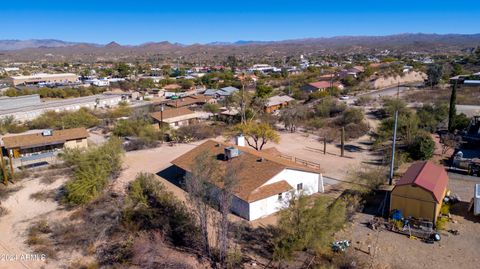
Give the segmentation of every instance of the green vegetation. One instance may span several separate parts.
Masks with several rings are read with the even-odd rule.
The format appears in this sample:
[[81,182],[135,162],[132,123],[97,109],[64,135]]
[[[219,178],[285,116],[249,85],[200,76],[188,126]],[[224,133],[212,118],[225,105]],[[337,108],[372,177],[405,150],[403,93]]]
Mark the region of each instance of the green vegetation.
[[233,128],[234,130],[243,134],[247,138],[246,141],[248,145],[258,151],[262,150],[263,146],[269,142],[279,143],[280,138],[278,134],[273,127],[266,123],[256,123],[250,122],[245,124],[239,124]]
[[82,108],[77,111],[73,112],[68,112],[66,111],[62,112],[48,111],[31,121],[26,124],[31,129],[45,129],[49,128],[54,129],[65,129],[82,127],[89,128],[95,126],[99,124],[99,120],[91,111],[86,108]]
[[23,89],[17,89],[11,88],[4,92],[5,96],[13,97],[17,96],[21,96],[35,94],[39,94],[41,98],[61,98],[63,99],[68,98],[88,96],[103,93],[107,88],[103,88],[91,86],[87,88],[83,87],[75,88],[50,88],[44,87],[37,90]]
[[120,119],[115,125],[113,130],[113,134],[120,137],[134,136],[150,141],[160,140],[160,135],[153,125],[153,123],[147,120],[143,119]]
[[77,149],[68,150],[61,156],[67,166],[72,167],[74,177],[65,184],[65,190],[64,201],[70,205],[79,205],[88,203],[99,196],[103,191],[107,185],[110,179],[115,178],[119,173],[121,169],[121,160],[123,152],[121,141],[117,138],[111,138],[108,142],[98,147],[94,147],[84,151]]
[[416,112],[406,107],[405,101],[397,100],[386,100],[382,109],[382,113],[387,116],[381,123],[377,131],[379,136],[376,141],[377,145],[388,141],[393,137],[394,121],[394,110],[399,110],[397,129],[397,137],[399,140],[399,152],[406,151],[409,157],[415,160],[425,160],[432,157],[435,148],[435,144],[430,133],[436,131],[440,123],[445,121],[447,116],[447,111],[445,107],[441,105],[437,106],[427,105],[420,109]]
[[123,216],[125,226],[132,231],[137,231],[148,230],[153,231],[159,229],[177,246],[187,246],[192,247],[198,240],[198,229],[195,222],[195,218],[189,211],[185,204],[176,198],[174,194],[167,191],[162,183],[156,179],[153,174],[140,173],[137,177],[130,185],[128,191],[127,206],[124,210]]
[[2,135],[6,133],[20,133],[25,131],[29,129],[25,126],[21,124],[16,121],[15,120],[13,116],[6,116],[8,117],[4,117],[0,118],[0,135]]
[[317,254],[322,254],[332,241],[334,233],[343,227],[346,221],[347,205],[343,199],[338,199],[331,204],[328,197],[317,197],[314,202],[308,197],[301,195],[289,201],[288,207],[280,212],[280,217],[278,225],[279,232],[275,239],[274,254],[274,259],[278,261],[289,260],[293,257],[294,252],[309,250]]

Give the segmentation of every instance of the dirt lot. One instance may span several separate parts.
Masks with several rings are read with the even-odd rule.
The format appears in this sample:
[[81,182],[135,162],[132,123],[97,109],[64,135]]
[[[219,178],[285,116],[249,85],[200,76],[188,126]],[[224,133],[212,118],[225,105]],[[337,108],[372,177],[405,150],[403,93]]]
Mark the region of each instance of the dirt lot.
[[[441,232],[442,240],[432,245],[418,240],[410,239],[406,236],[386,231],[377,232],[370,229],[365,225],[373,216],[365,214],[357,214],[355,222],[347,230],[337,235],[339,239],[348,239],[352,241],[352,246],[349,251],[353,255],[359,258],[359,260],[373,268],[417,268],[421,269],[432,268],[460,268],[471,269],[478,268],[480,261],[478,249],[480,249],[480,217],[474,217],[470,213],[466,213],[467,203],[473,196],[473,187],[476,182],[459,180],[450,180],[449,187],[451,191],[459,196],[461,201],[453,206],[451,211],[454,222],[449,222],[446,229],[458,230],[460,234],[455,236],[445,231]],[[368,245],[371,245],[371,255],[368,254]]]

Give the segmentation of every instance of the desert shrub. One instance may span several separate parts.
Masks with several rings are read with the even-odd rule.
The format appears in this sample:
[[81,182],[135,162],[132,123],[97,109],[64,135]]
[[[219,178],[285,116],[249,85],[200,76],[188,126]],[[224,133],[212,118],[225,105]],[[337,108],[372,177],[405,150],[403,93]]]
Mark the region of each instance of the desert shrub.
[[82,108],[77,111],[73,112],[62,112],[48,111],[31,121],[27,123],[28,127],[31,129],[65,129],[82,127],[89,128],[95,126],[99,124],[98,118],[94,116],[92,112],[86,108]]
[[362,96],[358,97],[355,101],[355,105],[360,106],[365,106],[369,105],[373,102],[373,98],[369,96]]
[[26,241],[25,243],[31,247],[35,252],[45,254],[48,258],[55,259],[57,256],[57,252],[55,251],[53,242],[49,238],[48,236],[52,231],[47,221],[43,219],[34,223],[29,227]]
[[29,129],[24,125],[23,125],[16,121],[14,117],[12,116],[7,116],[5,117],[0,118],[0,136],[1,134],[10,133],[20,133],[25,131]]
[[313,129],[316,130],[324,127],[325,125],[325,120],[321,118],[317,117],[315,117],[310,119],[305,122],[305,127],[309,129]]
[[435,143],[432,138],[430,134],[421,132],[415,138],[413,142],[407,148],[407,153],[408,151],[410,157],[415,160],[425,160],[430,159],[433,155],[435,148]]
[[463,130],[467,128],[470,122],[470,120],[464,113],[460,113],[460,114],[455,115],[454,119],[454,123],[452,128],[458,130]]
[[195,222],[195,218],[189,211],[185,204],[177,199],[172,193],[166,190],[162,183],[155,179],[154,174],[145,174],[141,173],[130,185],[128,191],[128,205],[124,212],[124,220],[125,226],[132,230],[161,230],[164,236],[170,238],[173,244],[183,246],[192,246],[193,242],[199,242],[195,239],[198,235],[198,229]]
[[181,141],[190,139],[197,140],[203,140],[203,139],[215,137],[221,134],[221,128],[200,123],[196,123],[198,124],[194,124],[180,127],[176,132],[176,136],[181,139],[179,140]]
[[358,124],[362,122],[364,118],[364,115],[362,110],[357,108],[349,108],[345,110],[344,110],[341,117],[341,124],[343,125],[354,124]]
[[368,132],[369,128],[368,125],[364,122],[357,123],[359,124],[353,123],[347,124],[345,127],[345,137],[347,140],[350,139],[355,139],[360,137],[364,135]]
[[317,116],[322,117],[334,117],[338,115],[344,111],[347,108],[345,103],[337,101],[336,99],[332,98],[326,98],[322,100],[315,107],[315,111]]
[[323,252],[330,244],[334,233],[343,227],[346,221],[346,207],[345,200],[341,199],[337,199],[332,203],[325,197],[320,197],[311,203],[308,197],[302,195],[289,201],[288,207],[280,212],[280,217],[278,226],[279,230],[278,234],[275,239],[274,258],[276,261],[290,260],[296,251],[300,251],[309,250],[319,254]]
[[64,201],[72,205],[84,204],[94,199],[99,196],[107,185],[109,180],[117,176],[121,169],[121,159],[123,151],[119,138],[113,138],[100,147],[91,148],[85,151],[75,150],[67,150],[62,156],[66,163],[73,168],[73,178],[65,184],[65,188]]

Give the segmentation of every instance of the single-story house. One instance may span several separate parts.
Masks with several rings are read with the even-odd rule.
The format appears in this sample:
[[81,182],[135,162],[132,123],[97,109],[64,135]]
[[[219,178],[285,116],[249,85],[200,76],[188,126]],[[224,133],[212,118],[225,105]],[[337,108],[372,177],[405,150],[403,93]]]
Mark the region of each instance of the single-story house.
[[324,91],[328,89],[328,88],[335,87],[341,89],[345,88],[344,87],[343,84],[337,81],[336,82],[324,81],[319,81],[317,82],[309,83],[301,87],[301,90],[306,92],[311,93],[319,91]]
[[216,98],[219,98],[233,95],[236,92],[240,91],[239,89],[231,86],[229,86],[217,90],[215,89],[207,89],[204,93],[205,96],[212,96]]
[[172,128],[176,129],[182,126],[186,126],[196,122],[202,119],[206,119],[211,115],[208,113],[196,112],[191,110],[186,107],[181,107],[179,108],[175,108],[167,109],[162,112],[161,111],[150,113],[150,115],[155,121],[160,126],[162,122],[167,124]]
[[404,217],[410,216],[419,219],[429,220],[435,224],[441,208],[443,200],[446,194],[448,182],[448,175],[443,166],[437,165],[430,161],[424,161],[415,163],[409,167],[405,174],[397,181],[391,193],[390,207],[390,211],[399,209]]
[[202,95],[192,95],[185,97],[174,100],[167,102],[167,105],[173,107],[177,108],[182,107],[188,107],[198,105],[203,105],[207,103],[216,103],[216,100],[210,96]]
[[[228,164],[238,165],[239,169],[236,173],[236,182],[234,188],[231,209],[232,213],[250,221],[264,217],[279,211],[286,206],[293,193],[302,193],[308,195],[323,191],[323,180],[318,169],[314,169],[282,158],[269,151],[257,151],[244,146],[245,140],[240,135],[235,146],[209,140],[174,160],[171,162],[183,177],[192,172],[197,156],[206,153],[217,162],[219,169],[225,170]],[[210,185],[218,189],[223,187],[223,182],[213,181]],[[211,193],[218,193],[216,190]],[[189,177],[184,177],[186,181]]]
[[268,98],[266,105],[265,103],[265,112],[270,113],[272,113],[282,108],[283,107],[288,106],[289,103],[294,100],[292,97],[286,95],[282,96],[277,96],[279,95]]
[[65,149],[80,148],[88,148],[87,138],[90,136],[85,128],[73,128],[75,129],[53,130],[46,130],[39,132],[7,135],[2,137],[2,149],[5,155],[15,159],[19,159],[23,164],[44,161],[55,156],[59,152]]

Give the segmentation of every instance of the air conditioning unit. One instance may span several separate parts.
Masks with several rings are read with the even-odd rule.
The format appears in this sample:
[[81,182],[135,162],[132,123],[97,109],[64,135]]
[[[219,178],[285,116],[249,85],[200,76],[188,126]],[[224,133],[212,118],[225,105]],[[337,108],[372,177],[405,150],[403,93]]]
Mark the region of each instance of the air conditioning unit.
[[52,136],[53,134],[53,130],[51,129],[46,129],[48,130],[44,130],[42,133],[42,136]]
[[232,159],[239,156],[240,152],[238,148],[232,147],[227,147],[224,149],[224,153],[227,160]]

